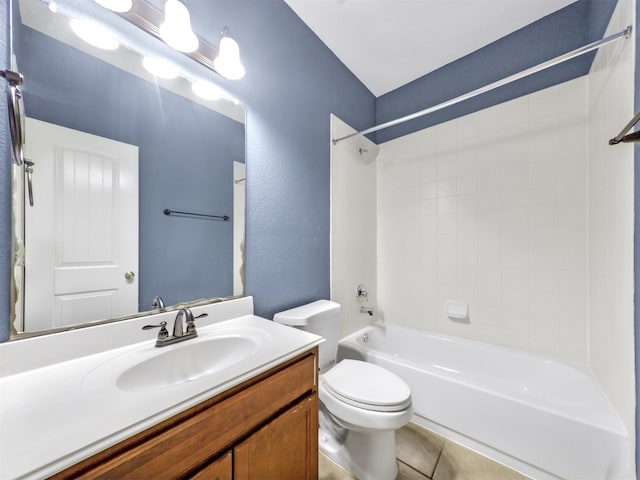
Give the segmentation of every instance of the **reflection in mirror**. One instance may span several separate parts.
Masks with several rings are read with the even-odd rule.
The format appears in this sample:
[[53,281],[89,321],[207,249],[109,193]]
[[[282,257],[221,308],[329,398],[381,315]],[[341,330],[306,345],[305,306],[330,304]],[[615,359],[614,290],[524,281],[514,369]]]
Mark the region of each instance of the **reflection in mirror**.
[[[121,46],[113,51],[100,50],[79,40],[71,31],[68,17],[53,13],[42,0],[12,0],[14,60],[24,77],[24,108],[27,115],[25,157],[34,162],[32,180],[34,207],[25,202],[30,182],[23,167],[14,167],[14,334],[67,327],[134,314],[153,309],[152,301],[159,295],[167,306],[204,298],[243,294],[244,209],[245,176],[244,107],[229,99],[205,100],[195,96],[186,79],[160,80],[145,72],[139,54]],[[154,48],[166,48],[168,58],[176,53],[146,33]],[[187,213],[165,215],[166,209]],[[109,12],[115,22],[123,19]]]

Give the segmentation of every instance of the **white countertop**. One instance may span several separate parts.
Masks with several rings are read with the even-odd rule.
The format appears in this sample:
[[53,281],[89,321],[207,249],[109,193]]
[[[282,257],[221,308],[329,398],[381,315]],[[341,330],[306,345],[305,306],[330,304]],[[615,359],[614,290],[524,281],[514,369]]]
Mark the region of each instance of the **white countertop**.
[[[42,478],[51,475],[236,385],[310,349],[323,342],[321,337],[249,314],[227,320],[216,319],[214,324],[198,327],[198,338],[159,349],[155,347],[155,329],[152,339],[25,370],[12,369],[0,377],[0,479]],[[233,335],[235,331],[258,335],[269,348],[260,348],[232,366],[180,384],[138,391],[125,391],[116,387],[116,378],[129,366],[129,359],[143,359],[169,349],[181,348],[192,342],[204,341],[217,335]],[[157,321],[158,315],[135,320],[135,331],[150,320]],[[212,305],[192,310],[196,314],[216,307]],[[16,361],[6,354],[0,356],[1,361]],[[59,342],[62,349],[69,342],[69,337]],[[55,343],[49,338],[47,348],[56,348]]]

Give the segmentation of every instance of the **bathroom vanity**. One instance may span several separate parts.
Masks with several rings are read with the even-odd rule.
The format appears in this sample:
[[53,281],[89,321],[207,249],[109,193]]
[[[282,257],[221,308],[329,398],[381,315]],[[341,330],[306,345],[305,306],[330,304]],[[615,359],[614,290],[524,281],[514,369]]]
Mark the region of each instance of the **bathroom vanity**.
[[54,479],[149,478],[253,479],[268,478],[300,480],[317,478],[317,417],[318,413],[316,379],[316,348],[204,402],[53,476]]
[[[199,326],[197,338],[163,348],[155,347],[155,331],[141,331],[144,324],[173,321],[176,311],[100,326],[0,345],[0,462],[3,478],[129,478],[150,478],[249,479],[254,478],[317,479],[317,436],[318,414],[317,385],[318,346],[323,338],[254,316],[251,297],[194,308],[194,314],[208,313]],[[137,342],[122,346],[122,339],[137,338]],[[29,362],[19,362],[20,356],[31,358]]]

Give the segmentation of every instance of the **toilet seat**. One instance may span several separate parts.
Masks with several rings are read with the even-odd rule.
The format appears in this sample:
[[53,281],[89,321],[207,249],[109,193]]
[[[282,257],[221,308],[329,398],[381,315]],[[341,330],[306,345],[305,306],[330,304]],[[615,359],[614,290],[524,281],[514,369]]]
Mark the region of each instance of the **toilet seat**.
[[401,379],[391,372],[381,367],[361,361],[344,360],[320,377],[318,392],[319,400],[335,423],[350,431],[369,434],[375,431],[382,432],[387,431],[391,432],[405,425],[410,421],[413,411],[409,388]]
[[321,380],[328,394],[349,405],[367,410],[379,412],[398,412],[406,410],[411,404],[411,393],[407,384],[395,374],[377,365],[362,361],[346,359],[340,362],[323,375]]

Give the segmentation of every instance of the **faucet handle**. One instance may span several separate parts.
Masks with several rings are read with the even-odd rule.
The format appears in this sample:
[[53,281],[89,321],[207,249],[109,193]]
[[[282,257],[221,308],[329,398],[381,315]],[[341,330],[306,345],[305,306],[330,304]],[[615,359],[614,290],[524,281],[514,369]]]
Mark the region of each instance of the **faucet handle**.
[[186,331],[187,333],[191,333],[196,331],[195,322],[196,319],[202,318],[208,316],[208,314],[207,313],[203,313],[195,317],[191,317],[187,320],[186,327]]
[[166,330],[167,321],[163,321],[159,323],[161,324],[155,325],[146,325],[142,327],[143,330],[147,330],[155,328],[160,328],[157,339],[159,340],[163,340],[167,338],[168,338],[169,334],[167,328]]

